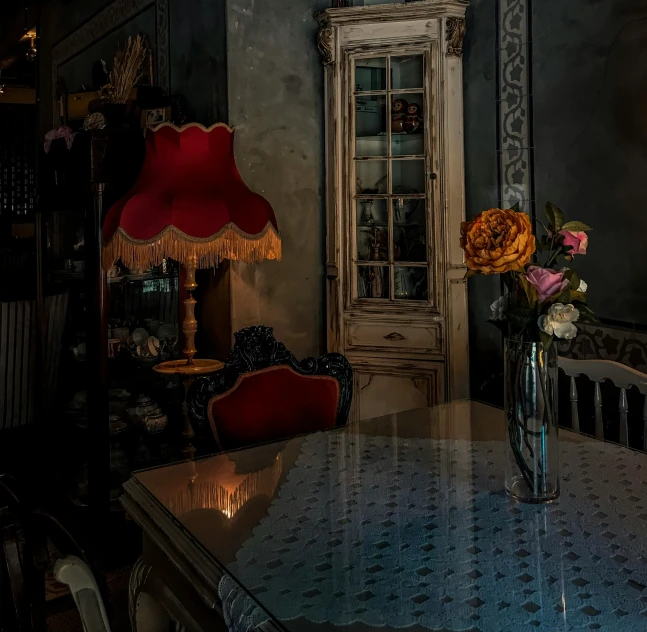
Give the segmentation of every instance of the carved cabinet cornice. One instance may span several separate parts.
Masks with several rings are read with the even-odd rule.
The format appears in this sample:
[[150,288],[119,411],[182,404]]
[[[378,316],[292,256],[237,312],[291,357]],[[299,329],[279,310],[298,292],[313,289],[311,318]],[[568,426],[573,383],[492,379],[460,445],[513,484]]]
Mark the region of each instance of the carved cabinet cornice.
[[424,0],[410,3],[327,9],[315,16],[321,25],[316,40],[325,67],[327,243],[327,350],[346,354],[355,371],[355,417],[364,418],[432,404],[442,399],[468,396],[467,297],[463,254],[459,244],[461,223],[464,219],[464,193],[462,53],[467,3],[460,0]]

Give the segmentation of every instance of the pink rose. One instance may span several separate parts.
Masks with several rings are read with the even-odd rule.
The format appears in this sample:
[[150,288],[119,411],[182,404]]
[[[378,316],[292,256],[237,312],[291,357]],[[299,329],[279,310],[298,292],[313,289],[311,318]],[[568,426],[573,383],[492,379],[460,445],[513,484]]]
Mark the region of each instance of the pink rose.
[[528,267],[526,277],[531,284],[537,289],[539,297],[539,301],[542,302],[551,297],[560,293],[568,286],[569,282],[562,272],[558,272],[548,268],[544,268],[532,265]]
[[588,239],[587,233],[582,231],[575,231],[563,230],[558,233],[564,236],[564,245],[573,247],[569,252],[570,255],[575,255],[580,254],[584,255],[587,253]]

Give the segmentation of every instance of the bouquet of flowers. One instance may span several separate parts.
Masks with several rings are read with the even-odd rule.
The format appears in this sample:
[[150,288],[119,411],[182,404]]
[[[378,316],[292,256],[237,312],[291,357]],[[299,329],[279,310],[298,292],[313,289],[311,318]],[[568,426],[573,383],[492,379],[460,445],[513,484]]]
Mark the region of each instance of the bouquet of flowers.
[[564,265],[570,263],[578,255],[585,255],[587,251],[589,226],[579,221],[566,221],[563,211],[549,201],[546,205],[547,224],[537,220],[544,232],[538,240],[534,234],[530,219],[527,214],[519,211],[518,204],[510,209],[492,209],[484,211],[471,221],[463,223],[461,227],[461,246],[465,251],[468,277],[477,274],[501,274],[507,291],[491,305],[492,315],[490,321],[501,329],[508,338],[526,342],[541,342],[545,350],[550,347],[554,338],[571,339],[577,335],[576,323],[597,323],[597,318],[588,306],[587,285],[575,271]]

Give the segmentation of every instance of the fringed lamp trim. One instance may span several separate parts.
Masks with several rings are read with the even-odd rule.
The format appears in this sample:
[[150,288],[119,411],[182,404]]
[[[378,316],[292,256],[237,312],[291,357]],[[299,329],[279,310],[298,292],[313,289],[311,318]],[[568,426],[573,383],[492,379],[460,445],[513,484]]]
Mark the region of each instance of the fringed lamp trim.
[[229,223],[214,235],[204,238],[197,238],[186,234],[173,226],[169,226],[151,240],[138,240],[131,237],[120,227],[102,250],[102,265],[106,271],[120,259],[125,266],[132,269],[145,269],[155,265],[160,265],[165,258],[170,258],[182,263],[192,256],[197,257],[197,268],[212,268],[225,259],[240,260],[249,263],[258,263],[265,259],[281,260],[282,252],[280,236],[272,224],[268,223],[263,231],[255,236],[242,232],[234,223]]
[[211,126],[207,127],[199,123],[189,123],[179,126],[176,125],[170,122],[164,122],[157,125],[149,127],[151,131],[155,132],[164,127],[169,127],[178,132],[182,132],[190,128],[196,127],[205,132],[210,132],[219,127],[223,127],[231,133],[235,132],[235,127],[231,127],[225,123],[220,122],[212,124]]

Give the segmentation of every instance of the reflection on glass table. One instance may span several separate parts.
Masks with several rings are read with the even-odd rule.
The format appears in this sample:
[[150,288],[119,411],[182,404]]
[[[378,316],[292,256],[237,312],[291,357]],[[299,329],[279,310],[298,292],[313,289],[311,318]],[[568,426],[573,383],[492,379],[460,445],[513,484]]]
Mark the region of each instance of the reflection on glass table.
[[457,401],[436,408],[415,410],[352,424],[345,428],[137,474],[128,487],[171,518],[166,528],[190,550],[191,543],[200,543],[200,575],[214,577],[231,632],[246,632],[250,623],[266,623],[265,629],[293,632],[326,632],[336,628],[349,632],[394,632],[398,629],[495,632],[547,630],[601,630],[633,632],[644,629],[647,580],[644,491],[647,484],[647,455],[563,431],[560,438],[562,494],[553,505],[514,504],[503,492],[506,430],[502,411],[471,401]]

